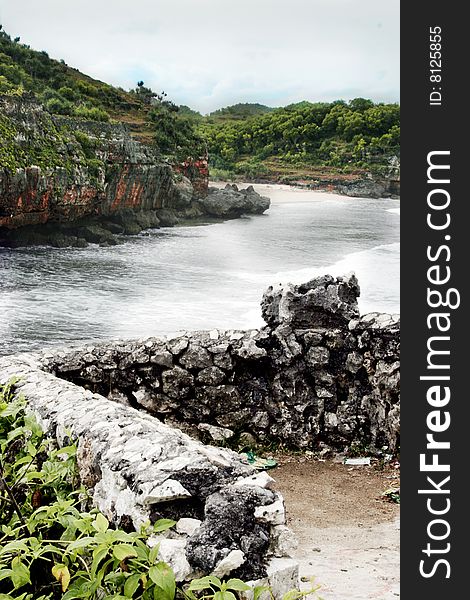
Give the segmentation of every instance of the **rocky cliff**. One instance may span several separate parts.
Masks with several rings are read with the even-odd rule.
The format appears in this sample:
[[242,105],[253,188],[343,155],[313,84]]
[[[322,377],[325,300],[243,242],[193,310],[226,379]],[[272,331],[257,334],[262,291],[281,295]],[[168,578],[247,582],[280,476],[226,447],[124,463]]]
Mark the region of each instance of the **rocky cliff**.
[[[208,172],[203,160],[175,168],[158,158],[152,149],[132,139],[123,125],[94,122],[49,114],[33,97],[25,96],[0,96],[0,244],[9,245],[36,243],[51,243],[55,245],[84,245],[88,242],[115,243],[114,234],[134,234],[145,228],[173,225],[180,219],[195,218],[214,214],[204,208],[203,201],[208,192]],[[220,210],[218,216],[225,218],[236,216],[230,206]],[[245,212],[250,212],[251,205],[244,203]]]

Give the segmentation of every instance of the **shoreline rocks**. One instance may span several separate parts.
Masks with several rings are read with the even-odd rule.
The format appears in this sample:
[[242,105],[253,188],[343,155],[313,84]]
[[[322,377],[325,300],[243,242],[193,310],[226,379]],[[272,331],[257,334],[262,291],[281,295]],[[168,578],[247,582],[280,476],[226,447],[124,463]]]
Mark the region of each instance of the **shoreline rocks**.
[[213,187],[209,187],[207,196],[199,200],[198,202],[205,214],[218,218],[229,219],[237,218],[245,214],[261,214],[270,208],[270,202],[269,198],[262,196],[256,192],[251,185],[244,189],[239,189],[236,184],[228,184],[222,189]]

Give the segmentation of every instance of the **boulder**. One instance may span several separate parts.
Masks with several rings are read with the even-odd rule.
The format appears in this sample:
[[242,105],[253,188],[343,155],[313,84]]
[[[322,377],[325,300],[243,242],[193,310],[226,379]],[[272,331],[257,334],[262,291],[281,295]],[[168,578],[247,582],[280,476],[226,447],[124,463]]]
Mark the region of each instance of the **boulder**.
[[289,325],[292,329],[347,326],[350,320],[359,317],[359,310],[357,300],[360,294],[359,284],[354,273],[345,276],[335,277],[328,275],[317,277],[304,284],[298,285],[287,284],[287,285],[270,286],[263,296],[261,305],[263,318],[270,327],[277,327],[281,325]]
[[224,189],[210,188],[207,196],[199,200],[199,203],[205,213],[210,216],[229,219],[239,217],[245,214],[262,214],[270,207],[270,199],[257,193],[251,185],[245,189],[240,189],[234,184],[232,185],[228,184]]

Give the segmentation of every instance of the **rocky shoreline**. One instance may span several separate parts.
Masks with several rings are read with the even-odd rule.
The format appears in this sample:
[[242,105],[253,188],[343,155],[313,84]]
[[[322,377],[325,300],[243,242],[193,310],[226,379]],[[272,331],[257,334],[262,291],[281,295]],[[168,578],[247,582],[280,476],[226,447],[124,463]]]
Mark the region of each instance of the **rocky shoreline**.
[[400,182],[399,178],[392,179],[388,178],[375,178],[371,176],[367,177],[356,178],[349,181],[335,177],[321,178],[314,181],[297,180],[291,181],[285,181],[285,179],[273,178],[243,178],[243,182],[252,184],[267,185],[285,185],[302,189],[333,193],[350,197],[378,199],[382,198],[393,199],[400,199]]
[[128,235],[136,235],[148,229],[158,229],[162,227],[173,227],[179,224],[213,221],[218,222],[247,215],[259,215],[269,209],[270,200],[256,192],[252,186],[240,189],[234,184],[227,184],[226,189],[209,188],[206,196],[200,198],[194,197],[191,182],[182,176],[175,186],[178,194],[178,202],[176,207],[147,210],[137,210],[130,208],[125,208],[106,215],[92,215],[81,217],[70,222],[51,221],[38,225],[27,225],[12,229],[0,228],[0,247],[16,247],[44,245],[60,248],[69,247],[85,247],[90,243],[106,246],[118,245]]
[[297,173],[285,174],[273,172],[261,177],[245,177],[242,181],[263,185],[273,184],[278,185],[286,185],[299,188],[334,193],[351,197],[380,199],[381,198],[400,199],[400,160],[398,156],[391,156],[387,167],[380,172],[360,170],[345,173],[340,170],[335,171],[332,167],[311,166],[303,172],[299,168]]

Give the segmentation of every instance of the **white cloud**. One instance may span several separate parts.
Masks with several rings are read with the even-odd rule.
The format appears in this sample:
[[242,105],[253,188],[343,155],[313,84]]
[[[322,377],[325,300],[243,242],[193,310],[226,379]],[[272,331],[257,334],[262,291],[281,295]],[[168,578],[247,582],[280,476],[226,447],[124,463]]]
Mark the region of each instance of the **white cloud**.
[[157,91],[164,89],[175,102],[186,104],[205,112],[239,101],[257,101],[273,105],[280,105],[299,100],[327,100],[364,96],[377,100],[396,101],[399,95],[399,0],[272,0],[83,0],[73,3],[55,0],[3,0],[0,10],[0,20],[8,32],[37,49],[42,50],[95,77],[126,88],[133,86],[139,78]]

